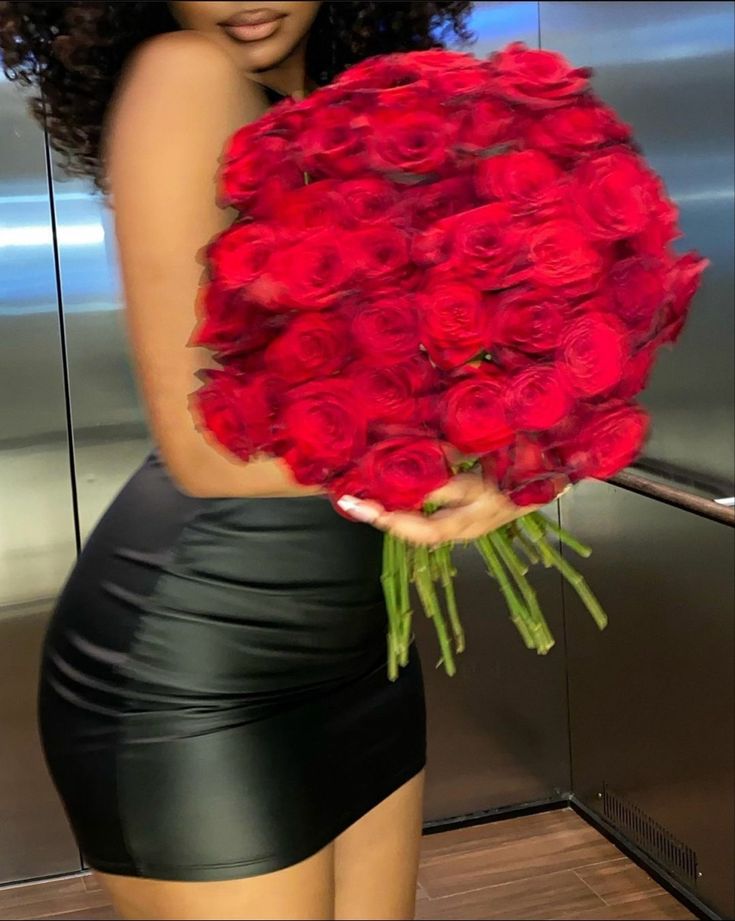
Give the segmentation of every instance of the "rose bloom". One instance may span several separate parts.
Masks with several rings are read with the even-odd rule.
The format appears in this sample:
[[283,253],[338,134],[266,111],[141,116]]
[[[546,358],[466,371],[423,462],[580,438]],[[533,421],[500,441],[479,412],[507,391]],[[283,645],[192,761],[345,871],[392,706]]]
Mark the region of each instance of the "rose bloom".
[[475,186],[480,197],[485,200],[494,200],[506,202],[513,212],[518,214],[533,213],[536,220],[541,213],[557,210],[562,200],[561,169],[541,151],[525,150],[500,155],[480,160],[475,171]]
[[505,143],[511,143],[517,139],[519,132],[519,119],[511,106],[501,100],[490,98],[482,98],[475,101],[469,106],[463,106],[456,115],[452,113],[451,117],[457,119],[457,146],[464,151],[474,152],[486,150]]
[[409,243],[406,234],[394,226],[371,226],[356,231],[344,237],[342,246],[343,258],[357,276],[369,282],[376,282],[395,275],[407,267],[409,260]]
[[399,209],[405,223],[410,227],[422,231],[439,221],[466,210],[475,204],[476,196],[471,176],[467,174],[444,179],[427,185],[410,186],[401,193]]
[[690,252],[677,259],[672,270],[670,285],[673,293],[668,308],[666,318],[658,337],[660,342],[667,343],[676,343],[684,327],[692,301],[701,283],[701,275],[709,264],[709,260],[704,259],[695,252]]
[[363,123],[357,123],[356,114],[351,108],[343,104],[337,104],[332,107],[320,110],[318,116],[305,129],[300,139],[300,165],[309,175],[342,178],[350,178],[364,171],[366,164],[366,144],[368,129]]
[[558,353],[559,371],[570,392],[580,397],[587,398],[597,396],[611,389],[621,381],[629,353],[626,330],[614,315],[589,312],[575,320],[567,329],[562,338]]
[[551,428],[561,420],[571,409],[572,401],[558,369],[553,363],[532,365],[512,377],[503,395],[504,408],[509,425],[517,431],[540,431]]
[[281,334],[266,348],[264,357],[266,367],[288,384],[297,383],[315,378],[326,377],[342,369],[351,356],[347,325],[334,311],[318,313],[305,313],[292,319]]
[[283,200],[292,191],[303,185],[303,173],[292,156],[292,148],[288,141],[278,137],[260,137],[251,141],[252,147],[233,156],[225,163],[219,178],[219,199],[222,205],[232,205],[254,217],[268,217],[274,206]]
[[579,293],[592,291],[597,285],[604,265],[602,255],[589,243],[585,234],[575,222],[560,219],[547,222],[531,230],[527,241],[531,265],[531,277],[536,284],[553,288],[569,288]]
[[398,437],[381,441],[369,449],[358,465],[358,476],[365,484],[362,493],[379,502],[388,510],[412,510],[420,508],[428,494],[446,484],[451,474],[441,443],[432,438]]
[[630,138],[630,128],[619,120],[612,110],[595,99],[581,99],[576,104],[559,109],[543,112],[540,117],[529,122],[526,135],[529,145],[545,152],[551,156],[566,159],[578,158],[606,144],[627,142]]
[[582,423],[574,439],[558,448],[574,482],[589,477],[600,479],[607,479],[632,463],[642,448],[647,433],[649,420],[646,412],[639,405],[623,403],[601,407],[598,411],[590,413]]
[[363,177],[344,181],[339,184],[340,195],[346,204],[347,216],[356,224],[381,224],[386,220],[386,215],[391,213],[397,205],[398,197],[395,187],[388,182],[378,177]]
[[303,238],[328,228],[343,227],[352,221],[350,204],[344,195],[344,184],[334,179],[326,179],[304,185],[294,190],[274,208],[273,219],[275,223],[286,228],[289,235]]
[[541,354],[554,350],[559,342],[561,334],[568,320],[569,308],[568,302],[552,289],[539,288],[531,286],[520,286],[501,294],[496,300],[492,314],[492,338],[493,349],[498,345],[533,354]]
[[530,50],[524,43],[517,42],[492,55],[487,65],[494,78],[494,89],[507,101],[534,109],[548,109],[566,105],[588,89],[590,71],[584,68],[574,68],[557,52]]
[[633,257],[619,261],[612,267],[608,280],[615,312],[629,328],[636,330],[644,336],[650,332],[664,308],[667,298],[667,270],[662,261],[652,257]]
[[222,288],[242,288],[251,284],[264,269],[277,243],[275,232],[267,225],[260,223],[235,223],[216,238],[207,248],[207,255],[213,280]]
[[587,232],[594,237],[603,240],[621,240],[643,231],[648,222],[654,200],[655,186],[652,176],[641,159],[633,152],[624,148],[616,148],[599,154],[580,163],[574,173],[576,183],[573,200],[579,219]]
[[503,401],[506,380],[492,370],[483,368],[468,374],[449,386],[442,400],[442,417],[443,429],[448,441],[459,450],[469,455],[481,455],[511,443],[515,434],[506,420]]
[[375,364],[368,361],[355,362],[346,369],[345,376],[354,384],[355,392],[359,394],[362,410],[370,424],[408,422],[416,418],[418,411],[417,396],[424,378],[423,370],[417,365],[423,360],[419,357],[389,364]]
[[341,471],[363,454],[366,446],[367,424],[359,402],[359,396],[348,381],[336,378],[308,382],[288,391],[279,420],[281,446],[279,452],[291,467],[297,480],[304,484],[322,484],[331,476]]
[[272,314],[263,311],[243,297],[239,291],[223,289],[216,284],[210,283],[204,287],[202,295],[202,317],[195,333],[192,337],[191,344],[205,347],[223,354],[239,354],[261,348],[278,335],[282,323]]
[[454,264],[460,266],[463,272],[472,276],[476,284],[484,290],[490,290],[508,287],[525,279],[529,271],[526,265],[526,252],[522,237],[512,226],[511,215],[506,203],[492,203],[466,212],[451,221],[451,257]]
[[481,294],[475,287],[459,282],[448,282],[428,288],[419,298],[419,315],[422,342],[434,363],[441,368],[455,367],[477,356],[490,345],[490,311]]
[[388,292],[360,308],[352,320],[352,335],[359,349],[365,354],[383,359],[387,362],[400,358],[418,354],[420,343],[418,316],[414,299],[403,295],[399,292]]
[[370,120],[369,161],[373,169],[389,174],[404,173],[421,175],[434,172],[444,165],[450,155],[451,125],[443,116],[425,111],[407,111],[386,108],[375,111]]
[[209,369],[201,374],[206,383],[192,395],[192,407],[200,417],[205,431],[213,434],[218,442],[242,460],[247,461],[257,452],[270,450],[273,444],[272,426],[280,385],[270,374],[252,374],[244,376],[229,370]]

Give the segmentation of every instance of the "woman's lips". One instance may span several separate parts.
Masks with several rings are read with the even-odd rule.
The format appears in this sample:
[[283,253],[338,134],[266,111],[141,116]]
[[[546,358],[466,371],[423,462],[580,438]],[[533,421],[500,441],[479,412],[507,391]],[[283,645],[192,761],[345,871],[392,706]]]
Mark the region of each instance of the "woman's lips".
[[278,28],[283,15],[271,10],[257,10],[250,13],[240,13],[219,24],[227,34],[240,41],[257,41],[270,37]]

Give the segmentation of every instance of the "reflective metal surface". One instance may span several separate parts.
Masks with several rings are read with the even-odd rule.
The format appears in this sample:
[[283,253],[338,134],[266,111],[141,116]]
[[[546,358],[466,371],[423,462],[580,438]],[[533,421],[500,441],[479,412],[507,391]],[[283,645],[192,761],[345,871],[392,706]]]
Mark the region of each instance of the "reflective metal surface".
[[541,46],[560,50],[576,63],[595,67],[595,89],[632,125],[648,159],[665,180],[672,196],[680,207],[685,247],[699,249],[712,263],[693,308],[690,324],[675,350],[662,355],[644,401],[654,412],[654,426],[646,456],[713,478],[727,486],[735,480],[733,269],[733,210],[735,169],[733,123],[735,7],[731,2],[544,2],[540,3]]
[[582,615],[574,593],[565,592],[567,627],[573,791],[589,808],[600,810],[599,794],[609,787],[695,852],[701,877],[682,882],[724,917],[735,917],[735,628],[733,586],[735,535],[733,528],[605,484],[584,484],[562,500],[563,525],[594,546],[594,555],[581,566],[610,616],[610,625],[602,634]]
[[67,440],[67,429],[52,232],[43,135],[26,114],[25,101],[16,88],[0,78],[0,335],[0,735],[0,882],[79,869],[79,856],[41,758],[35,723],[35,688],[40,637],[52,601],[76,554]]

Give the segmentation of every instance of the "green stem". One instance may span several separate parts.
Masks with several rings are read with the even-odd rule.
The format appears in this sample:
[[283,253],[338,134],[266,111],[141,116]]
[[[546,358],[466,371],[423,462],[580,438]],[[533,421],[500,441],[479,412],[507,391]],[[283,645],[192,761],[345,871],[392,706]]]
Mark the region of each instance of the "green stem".
[[457,571],[453,568],[451,556],[452,552],[452,544],[445,544],[434,551],[439,565],[442,586],[444,591],[448,614],[457,653],[463,652],[465,648],[465,635],[461,622],[455,595],[453,579]]
[[487,536],[475,539],[474,543],[484,560],[491,576],[496,579],[503,595],[510,610],[511,618],[528,649],[535,648],[534,638],[528,620],[528,613],[520,600],[517,596],[511,584],[496,552]]
[[385,597],[388,617],[388,631],[387,644],[389,677],[393,680],[397,677],[398,669],[397,663],[400,657],[400,641],[399,616],[397,592],[397,574],[395,566],[395,539],[387,533],[384,537],[383,550],[383,565],[381,580]]
[[531,565],[535,565],[541,562],[540,557],[531,541],[527,537],[523,531],[514,522],[513,531],[513,536],[520,546]]
[[582,543],[569,532],[540,513],[531,513],[541,527],[555,534],[560,542],[566,545],[578,555],[584,558],[588,558],[592,554],[592,549],[586,545]]
[[443,663],[448,675],[453,676],[456,672],[456,668],[449,638],[431,576],[430,566],[427,547],[417,546],[414,550],[414,577],[416,586],[426,614],[432,621],[434,625],[442,655],[438,665]]
[[399,615],[398,619],[399,641],[399,660],[402,667],[408,663],[408,655],[411,638],[412,612],[409,589],[410,581],[409,569],[410,565],[410,545],[401,539],[396,541],[396,561],[398,584],[398,601]]
[[536,640],[535,646],[540,654],[546,654],[554,644],[554,640],[550,630],[541,610],[535,591],[525,577],[527,570],[517,556],[502,529],[487,535],[513,577],[524,599],[532,624],[531,628]]
[[541,553],[546,556],[550,565],[554,566],[575,590],[600,629],[604,629],[608,621],[607,617],[598,600],[592,592],[583,576],[567,562],[557,550],[545,543],[540,545]]

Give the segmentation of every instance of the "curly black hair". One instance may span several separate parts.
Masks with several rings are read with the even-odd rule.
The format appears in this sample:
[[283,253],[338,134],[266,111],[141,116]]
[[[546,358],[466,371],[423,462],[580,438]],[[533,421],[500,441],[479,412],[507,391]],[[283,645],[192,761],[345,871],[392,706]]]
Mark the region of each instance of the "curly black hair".
[[[62,154],[62,166],[69,175],[92,175],[99,189],[104,190],[103,164],[100,153],[102,127],[106,110],[128,55],[141,41],[160,33],[179,29],[166,2],[96,2],[89,0],[66,2],[4,2],[0,2],[0,52],[7,78],[39,87],[40,95],[30,101],[32,114],[44,125],[53,148]],[[307,52],[307,73],[319,85],[327,84],[342,70],[372,55],[437,47],[451,34],[464,42],[472,39],[466,22],[472,3],[461,0],[426,2],[360,2],[356,0],[327,0],[322,6],[311,30]]]

